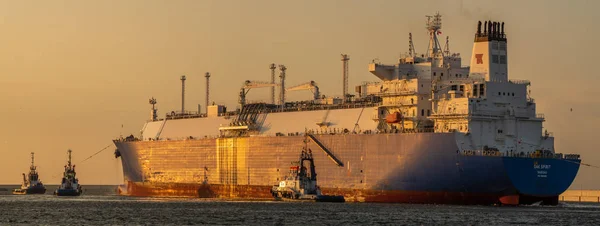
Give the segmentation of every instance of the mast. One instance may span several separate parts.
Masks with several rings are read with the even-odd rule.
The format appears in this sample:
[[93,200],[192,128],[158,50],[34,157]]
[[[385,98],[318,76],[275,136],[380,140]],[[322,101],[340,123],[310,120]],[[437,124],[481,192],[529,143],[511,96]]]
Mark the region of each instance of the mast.
[[444,49],[444,53],[447,57],[448,56],[450,55],[449,44],[449,36],[446,36],[446,41]]
[[412,33],[409,33],[409,56],[411,57],[415,57],[417,56],[416,53],[414,46],[412,37]]
[[71,169],[72,167],[71,156],[72,150],[69,149],[68,152],[68,168]]
[[157,110],[155,106],[157,103],[156,99],[153,96],[150,100],[149,98],[149,104],[153,105],[152,106],[151,113],[151,121],[157,121],[158,117],[157,112]]
[[[274,63],[273,62],[270,66],[271,74],[271,84],[275,84],[275,71],[276,67]],[[275,104],[275,87],[273,86],[270,91],[271,93],[271,104]]]
[[34,162],[34,152],[31,152],[31,164],[30,169],[33,170],[35,169]]
[[286,75],[285,73],[287,69],[285,65],[279,65],[281,72],[279,78],[280,76],[280,102],[281,106],[280,107],[282,112],[283,112],[285,105],[285,81]]
[[432,65],[435,65],[434,62],[437,58],[443,57],[443,54],[437,35],[442,33],[441,32],[440,30],[442,26],[442,19],[440,14],[438,13],[437,13],[433,16],[425,16],[427,17],[426,28],[428,29],[430,38],[428,50],[427,57],[431,59],[432,63]]

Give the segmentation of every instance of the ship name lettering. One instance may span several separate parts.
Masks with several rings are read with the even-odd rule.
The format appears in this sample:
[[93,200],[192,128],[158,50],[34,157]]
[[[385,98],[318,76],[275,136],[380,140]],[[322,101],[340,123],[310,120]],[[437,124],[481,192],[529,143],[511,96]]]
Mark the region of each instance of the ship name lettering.
[[537,169],[550,169],[551,167],[551,165],[541,164],[537,165],[534,165],[534,168]]

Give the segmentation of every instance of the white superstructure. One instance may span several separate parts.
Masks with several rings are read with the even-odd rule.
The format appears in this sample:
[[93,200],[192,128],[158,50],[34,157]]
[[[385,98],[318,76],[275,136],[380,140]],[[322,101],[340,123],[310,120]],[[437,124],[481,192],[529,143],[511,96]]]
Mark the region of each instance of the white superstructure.
[[[409,40],[409,53],[399,59],[396,64],[388,65],[373,61],[369,66],[368,70],[382,81],[366,82],[356,87],[357,96],[347,95],[340,99],[321,96],[315,81],[285,88],[285,66],[281,65],[280,83],[274,83],[275,64],[271,65],[271,82],[246,81],[240,92],[240,108],[235,112],[228,112],[226,106],[218,105],[207,106],[207,114],[192,114],[172,112],[164,119],[158,120],[153,106],[151,122],[147,123],[142,131],[142,140],[181,139],[196,139],[230,135],[273,136],[300,134],[306,129],[318,133],[410,133],[419,132],[456,133],[457,145],[463,151],[484,151],[501,152],[505,154],[523,155],[535,153],[554,153],[553,138],[548,132],[542,133],[543,115],[536,113],[536,104],[528,94],[529,81],[519,80],[510,80],[508,76],[507,41],[503,23],[487,21],[479,24],[475,36],[470,66],[463,66],[460,54],[450,52],[448,36],[443,49],[438,39],[442,25],[441,15],[428,16],[427,25],[430,40],[427,54],[416,54],[410,33]],[[279,105],[267,104],[242,107],[247,105],[246,95],[251,88],[268,88],[280,88]],[[301,102],[285,102],[285,91],[310,90],[314,93],[312,100]],[[347,55],[343,55],[342,60],[347,59]],[[157,103],[153,98],[151,104]]]
[[[537,114],[535,102],[528,94],[529,81],[508,79],[507,41],[503,23],[487,21],[482,25],[479,21],[474,43],[470,67],[461,67],[461,56],[450,52],[447,40],[445,50],[441,50],[437,36],[441,27],[441,16],[437,14],[427,21],[430,37],[428,53],[419,56],[414,51],[411,34],[409,42],[409,54],[399,59],[396,65],[385,65],[374,62],[369,65],[369,71],[381,79],[381,82],[365,83],[356,88],[360,96],[376,95],[382,97],[382,103],[373,118],[378,121],[380,130],[413,130],[417,131],[431,129],[435,132],[441,133],[456,132],[458,145],[463,150],[495,150],[506,153],[525,154],[540,151],[554,152],[553,139],[547,131],[542,134],[543,114]],[[390,114],[398,114],[394,117],[389,117]]]

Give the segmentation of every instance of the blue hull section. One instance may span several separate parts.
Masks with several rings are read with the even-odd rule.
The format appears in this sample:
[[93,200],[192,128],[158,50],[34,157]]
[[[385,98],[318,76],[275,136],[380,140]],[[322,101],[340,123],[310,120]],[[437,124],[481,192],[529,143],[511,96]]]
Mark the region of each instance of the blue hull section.
[[578,171],[580,164],[580,160],[570,159],[557,159],[533,158],[503,157],[504,168],[511,181],[513,186],[517,189],[520,194],[531,196],[544,197],[551,197],[560,195],[563,192],[571,185]]

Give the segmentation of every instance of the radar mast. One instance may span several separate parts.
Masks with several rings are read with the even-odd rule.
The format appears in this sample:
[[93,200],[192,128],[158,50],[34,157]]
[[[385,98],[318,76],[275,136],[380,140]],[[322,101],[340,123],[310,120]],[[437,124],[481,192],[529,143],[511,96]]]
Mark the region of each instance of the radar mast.
[[431,59],[432,65],[435,60],[443,58],[443,53],[437,35],[441,34],[440,30],[442,26],[442,17],[439,12],[432,16],[426,16],[427,18],[426,27],[428,30],[430,38],[428,48],[427,57]]

